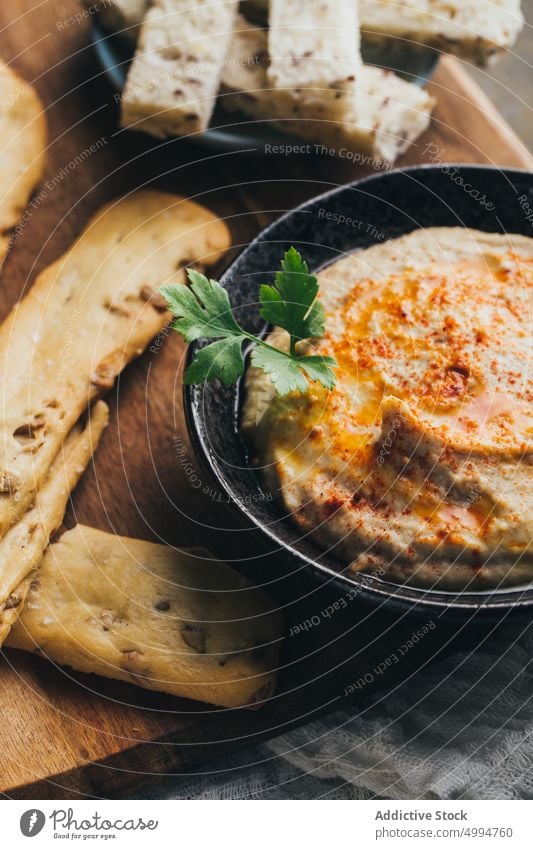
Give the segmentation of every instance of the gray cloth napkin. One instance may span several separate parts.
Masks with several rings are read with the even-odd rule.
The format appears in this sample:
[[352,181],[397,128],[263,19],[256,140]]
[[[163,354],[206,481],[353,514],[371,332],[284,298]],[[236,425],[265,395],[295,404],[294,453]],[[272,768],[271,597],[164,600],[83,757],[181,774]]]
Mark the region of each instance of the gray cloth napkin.
[[390,692],[376,696],[371,706],[351,711],[342,710],[212,766],[204,775],[176,777],[143,793],[143,798],[254,799],[372,799],[533,799],[533,711],[531,703],[533,678],[533,628],[515,624],[488,636],[477,650],[456,653],[426,669]]

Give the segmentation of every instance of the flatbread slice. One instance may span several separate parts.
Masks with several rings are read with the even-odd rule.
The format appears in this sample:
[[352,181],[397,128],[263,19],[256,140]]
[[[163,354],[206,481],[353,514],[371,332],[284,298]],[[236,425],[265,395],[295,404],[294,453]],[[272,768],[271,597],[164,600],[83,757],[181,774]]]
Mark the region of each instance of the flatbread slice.
[[345,101],[353,98],[362,62],[360,54],[360,34],[356,0],[323,0],[303,3],[299,0],[270,0],[269,11],[268,52],[270,61],[267,70],[267,80],[276,89],[281,89],[297,103],[300,113],[312,117],[338,118],[345,112]]
[[274,690],[282,628],[281,617],[269,600],[229,567],[202,550],[177,551],[169,547],[117,536],[79,525],[61,536],[47,551],[20,618],[9,635],[8,646],[39,653],[57,663],[83,671],[123,680],[150,689],[227,707],[259,706]]
[[27,511],[22,520],[10,529],[0,542],[0,645],[2,645],[13,623],[19,616],[28,592],[34,571],[39,565],[51,536],[61,525],[70,495],[88,464],[97,447],[101,435],[108,422],[108,408],[104,401],[98,401],[90,411],[86,424],[78,422],[67,437],[63,446],[56,457],[32,507]]
[[428,127],[434,101],[426,91],[401,79],[392,73],[375,67],[363,65],[359,78],[358,90],[353,100],[345,102],[344,118],[335,121],[311,117],[307,109],[305,116],[290,93],[272,89],[267,80],[266,63],[267,36],[265,30],[256,28],[240,18],[231,47],[232,62],[224,69],[220,102],[226,110],[242,112],[256,119],[273,121],[289,133],[320,145],[324,144],[335,149],[347,159],[363,154],[379,162],[391,163]]
[[6,253],[10,239],[10,232],[18,222],[32,192],[43,173],[47,130],[42,104],[34,88],[0,60],[0,261]]
[[222,0],[216,3],[206,0],[154,0],[143,21],[137,52],[129,70],[121,105],[121,123],[123,127],[145,131],[159,137],[186,135],[203,131],[207,128],[214,106],[222,69],[232,33],[238,4],[237,0]]
[[229,245],[229,233],[224,223],[208,210],[191,201],[159,191],[140,191],[110,204],[97,213],[68,252],[41,273],[25,298],[18,304],[0,328],[0,538],[29,508],[64,438],[90,402],[112,386],[115,378],[130,360],[139,355],[168,320],[163,301],[153,295],[160,284],[184,280],[183,265],[195,261],[209,265],[218,260]]

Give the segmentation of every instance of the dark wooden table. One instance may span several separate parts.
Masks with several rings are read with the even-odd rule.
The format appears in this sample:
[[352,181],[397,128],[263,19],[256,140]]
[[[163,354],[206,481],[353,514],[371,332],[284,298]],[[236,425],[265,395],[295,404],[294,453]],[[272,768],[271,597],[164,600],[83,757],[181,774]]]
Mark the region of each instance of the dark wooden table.
[[[77,676],[34,658],[8,650],[0,662],[0,702],[1,730],[0,788],[6,795],[27,798],[126,795],[152,776],[196,771],[222,752],[242,748],[342,706],[354,704],[370,710],[374,699],[393,696],[395,683],[418,670],[418,674],[456,639],[468,639],[456,626],[440,622],[395,667],[387,667],[387,657],[426,622],[400,614],[366,609],[356,599],[330,617],[322,612],[339,598],[339,589],[288,580],[274,567],[266,577],[263,564],[256,580],[270,580],[272,592],[285,607],[287,629],[318,616],[320,623],[285,638],[279,692],[265,709],[255,712],[215,710],[91,676]],[[233,234],[234,254],[270,221],[306,198],[365,175],[365,169],[345,160],[328,157],[275,158],[237,152],[220,154],[181,140],[158,143],[145,136],[117,130],[117,107],[89,43],[90,20],[68,21],[79,10],[75,0],[11,0],[0,5],[0,55],[36,86],[47,108],[49,135],[46,175],[30,208],[27,222],[2,270],[0,317],[4,317],[38,272],[65,250],[96,209],[110,198],[147,183],[197,199],[225,217]],[[204,544],[223,558],[237,554],[233,519],[217,501],[193,491],[175,450],[176,439],[183,440],[193,464],[198,464],[189,443],[182,412],[180,376],[184,348],[175,334],[156,355],[148,353],[127,369],[110,397],[111,419],[92,468],[77,488],[66,524],[84,522],[109,531],[181,545]],[[398,165],[437,161],[477,162],[531,168],[532,158],[456,60],[443,58],[430,85],[439,102],[430,128]],[[366,676],[374,679],[362,688],[352,686]]]

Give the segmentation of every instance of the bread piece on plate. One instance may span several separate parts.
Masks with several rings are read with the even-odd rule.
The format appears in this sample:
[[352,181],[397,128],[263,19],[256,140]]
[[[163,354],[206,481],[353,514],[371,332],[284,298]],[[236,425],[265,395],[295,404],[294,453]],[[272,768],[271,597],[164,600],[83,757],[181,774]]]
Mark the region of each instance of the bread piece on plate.
[[298,0],[271,0],[269,10],[268,52],[270,60],[267,70],[268,81],[275,88],[291,94],[301,113],[316,117],[317,113],[328,118],[336,118],[344,113],[346,101],[352,98],[356,90],[361,64],[359,45],[359,25],[356,0],[315,0],[303,3]]
[[0,327],[0,537],[21,518],[32,502],[66,436],[91,401],[111,387],[117,375],[131,359],[139,355],[169,319],[163,300],[152,295],[161,284],[184,280],[183,263],[197,262],[210,265],[220,259],[230,242],[226,225],[208,210],[195,203],[165,192],[144,190],[108,204],[96,214],[66,254],[40,273],[31,289]]
[[179,551],[169,547],[117,536],[80,525],[65,533],[47,551],[21,617],[9,635],[8,646],[39,653],[55,662],[83,671],[123,680],[150,689],[227,707],[258,706],[274,692],[282,627],[281,617],[270,601],[229,567],[202,550]]
[[[422,0],[359,0],[359,15],[363,43],[373,43],[392,38],[399,39],[426,45],[483,65],[491,56],[512,46],[524,24],[520,0]],[[107,27],[135,39],[148,4],[147,0],[108,0],[108,4],[100,13]],[[268,0],[245,0],[241,4],[242,13],[257,23],[266,23],[268,16]],[[124,8],[123,21],[119,18],[115,9],[119,5]],[[131,16],[131,23],[126,23],[126,8]],[[93,0],[85,0],[86,5],[93,4]]]
[[[359,17],[364,43],[380,41],[391,38],[400,39],[425,45],[483,64],[495,53],[512,46],[524,23],[519,0],[359,0]],[[243,11],[255,21],[265,23],[268,16],[268,0],[247,0],[242,5]]]
[[259,120],[271,120],[291,134],[317,144],[324,144],[341,152],[348,158],[362,154],[381,162],[392,163],[428,126],[434,101],[424,89],[404,81],[392,73],[370,66],[363,65],[359,78],[358,90],[354,98],[345,104],[343,119],[327,120],[303,114],[298,104],[294,102],[291,91],[275,90],[268,83],[266,72],[266,32],[240,19],[230,50],[232,59],[223,72],[220,103],[228,110],[239,111]]
[[0,647],[4,641],[11,626],[22,610],[35,569],[39,566],[51,536],[61,525],[70,495],[88,464],[98,445],[99,440],[108,420],[108,408],[104,401],[98,401],[90,411],[86,424],[78,422],[67,437],[52,465],[38,493],[34,503],[18,523],[12,527],[0,541]]
[[360,0],[360,11],[361,25],[365,39],[373,41],[385,38],[394,38],[425,45],[460,56],[482,65],[494,54],[513,45],[523,25],[523,17],[520,6],[520,0]]
[[210,0],[154,0],[143,22],[137,51],[129,71],[121,103],[121,123],[123,127],[145,131],[157,137],[178,136],[201,132],[207,128],[213,109],[227,50],[233,30],[238,0],[221,0],[215,4]]
[[34,188],[42,177],[47,133],[43,106],[34,88],[14,72],[4,62],[0,61],[0,262],[9,246],[10,232],[18,222]]

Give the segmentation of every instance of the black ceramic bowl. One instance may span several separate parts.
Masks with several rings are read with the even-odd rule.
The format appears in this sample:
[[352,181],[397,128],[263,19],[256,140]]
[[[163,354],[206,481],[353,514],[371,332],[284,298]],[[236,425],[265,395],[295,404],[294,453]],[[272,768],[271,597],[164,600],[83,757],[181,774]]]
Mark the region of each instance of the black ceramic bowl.
[[[270,277],[285,249],[292,245],[301,251],[313,271],[326,266],[345,252],[351,252],[426,226],[464,226],[492,232],[510,232],[532,235],[533,173],[474,166],[423,166],[379,174],[326,193],[289,212],[263,231],[226,271],[221,281],[228,291],[233,305],[237,307],[239,321],[256,335],[265,330],[256,305],[258,286]],[[185,388],[185,403],[191,435],[199,453],[240,516],[244,533],[253,533],[258,545],[278,553],[288,570],[311,570],[316,578],[343,583],[343,590],[356,587],[361,599],[377,603],[385,601],[425,613],[430,609],[466,618],[474,613],[498,618],[511,612],[526,614],[533,604],[533,585],[487,591],[453,593],[394,584],[379,578],[346,571],[330,556],[324,554],[284,516],[281,509],[261,491],[261,483],[248,462],[246,449],[238,433],[239,387],[226,388],[217,383]],[[191,346],[189,360],[202,345],[201,341]]]

